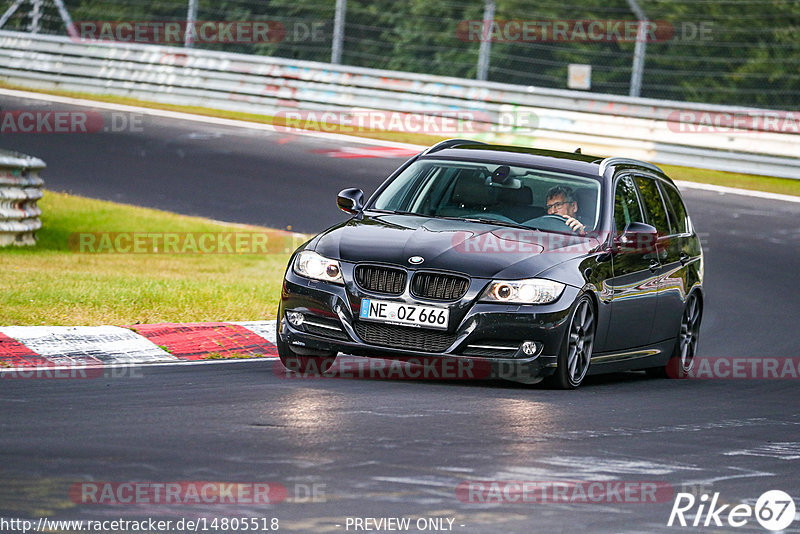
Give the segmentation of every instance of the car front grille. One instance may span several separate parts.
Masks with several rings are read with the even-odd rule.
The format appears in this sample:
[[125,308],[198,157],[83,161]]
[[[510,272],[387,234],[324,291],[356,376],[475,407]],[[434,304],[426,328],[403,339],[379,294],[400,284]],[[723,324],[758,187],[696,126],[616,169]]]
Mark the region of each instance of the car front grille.
[[405,270],[383,266],[371,265],[358,265],[355,269],[354,273],[356,282],[361,288],[369,291],[391,295],[398,295],[402,294],[405,288],[407,279],[407,274]]
[[412,279],[411,288],[412,295],[422,298],[447,301],[461,299],[466,293],[469,286],[469,279],[462,276],[442,273],[422,272],[417,272]]
[[366,342],[370,344],[395,348],[437,353],[445,351],[455,342],[456,336],[445,332],[427,329],[375,323],[356,321],[355,326],[356,333]]

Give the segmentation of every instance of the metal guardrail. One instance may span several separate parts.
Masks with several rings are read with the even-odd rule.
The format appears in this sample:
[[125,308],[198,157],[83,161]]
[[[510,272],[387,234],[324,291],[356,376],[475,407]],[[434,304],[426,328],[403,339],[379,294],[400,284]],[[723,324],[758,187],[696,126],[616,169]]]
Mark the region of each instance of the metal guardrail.
[[[0,80],[20,86],[122,96],[170,104],[194,106],[274,116],[292,110],[348,112],[355,110],[378,110],[437,115],[460,112],[473,112],[474,131],[445,132],[445,137],[469,137],[490,142],[504,142],[571,151],[580,145],[585,153],[627,156],[654,162],[800,179],[800,158],[795,154],[800,135],[770,130],[763,121],[737,125],[736,131],[708,128],[692,131],[692,122],[676,122],[678,113],[740,116],[749,113],[761,116],[766,110],[583,93],[435,76],[203,50],[140,44],[74,41],[69,38],[0,31]],[[506,124],[520,117],[535,117],[535,126]]]
[[43,181],[39,176],[39,172],[46,167],[45,163],[40,159],[14,152],[0,150],[0,246],[15,245],[30,245],[35,244],[35,232],[41,228],[42,224],[38,217],[43,213],[36,202],[43,197],[42,189]]

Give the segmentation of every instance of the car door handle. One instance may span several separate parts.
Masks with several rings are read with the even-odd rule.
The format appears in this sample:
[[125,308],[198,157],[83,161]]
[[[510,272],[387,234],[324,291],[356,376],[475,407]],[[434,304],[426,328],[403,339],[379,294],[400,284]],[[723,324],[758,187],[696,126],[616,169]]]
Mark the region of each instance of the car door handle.
[[649,265],[649,270],[652,272],[656,272],[660,266],[660,263],[656,260],[651,260],[650,264]]
[[683,251],[680,255],[679,260],[681,264],[682,265],[686,265],[691,259],[689,255],[684,252]]

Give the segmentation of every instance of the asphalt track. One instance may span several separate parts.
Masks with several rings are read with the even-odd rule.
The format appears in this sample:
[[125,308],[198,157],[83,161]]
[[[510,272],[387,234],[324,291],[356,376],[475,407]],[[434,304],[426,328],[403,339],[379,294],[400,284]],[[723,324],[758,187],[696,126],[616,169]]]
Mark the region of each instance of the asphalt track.
[[[327,153],[340,151],[343,143],[320,138],[302,137],[289,132],[271,132],[165,119],[133,113],[101,110],[107,128],[112,129],[117,125],[123,131],[91,133],[0,133],[0,146],[41,157],[49,165],[44,178],[48,189],[229,221],[284,228],[290,224],[295,231],[313,233],[345,218],[345,214],[336,209],[336,193],[346,187],[360,187],[366,191],[374,189],[398,163],[395,159],[372,158],[353,159],[332,157]],[[0,109],[9,112],[25,110],[80,111],[81,107],[0,96]]]
[[[666,527],[673,501],[656,502],[484,504],[459,501],[455,489],[464,481],[660,481],[675,490],[719,495],[720,503],[753,503],[764,492],[775,488],[800,497],[800,380],[651,380],[636,372],[593,378],[579,391],[563,392],[498,383],[433,380],[288,379],[277,373],[274,360],[243,363],[129,369],[118,376],[91,380],[0,380],[0,517],[80,519],[277,516],[285,532],[345,532],[346,517],[453,517],[455,532],[765,532],[752,518],[745,528]],[[51,189],[223,219],[313,232],[341,219],[332,197],[348,185],[373,190],[401,159],[339,159],[320,152],[348,148],[342,142],[172,120],[144,117],[142,131],[130,133],[3,135],[0,145],[42,157],[50,165],[45,177]],[[700,344],[701,355],[720,357],[797,357],[797,252],[800,248],[799,204],[690,190],[684,194],[706,250],[707,302]],[[289,488],[289,500],[272,505],[77,505],[67,496],[70,485],[87,481],[206,481],[277,482]],[[313,484],[324,484],[324,499],[311,503],[301,495]],[[1,98],[4,111],[43,103]],[[800,532],[800,517],[787,531]]]

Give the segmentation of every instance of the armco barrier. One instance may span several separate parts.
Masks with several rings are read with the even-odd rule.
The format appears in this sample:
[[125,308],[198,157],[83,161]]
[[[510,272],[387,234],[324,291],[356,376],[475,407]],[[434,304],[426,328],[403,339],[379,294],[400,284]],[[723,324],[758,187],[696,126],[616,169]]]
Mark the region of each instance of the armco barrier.
[[38,217],[41,213],[41,209],[37,205],[37,201],[43,196],[42,189],[43,181],[39,176],[39,172],[47,166],[42,160],[21,154],[7,151],[0,151],[0,246],[13,245],[31,245],[35,243],[35,232],[41,228],[42,224]]
[[[476,112],[475,121],[484,123],[476,133],[462,132],[457,137],[467,136],[491,142],[508,142],[571,151],[580,146],[585,153],[627,156],[662,163],[794,178],[800,178],[800,161],[795,150],[800,136],[791,127],[799,125],[792,114],[780,112],[549,89],[409,73],[157,45],[74,41],[69,38],[0,31],[0,80],[19,86],[122,96],[164,103],[273,115],[295,109],[335,111],[373,110],[438,114],[445,112]],[[767,121],[737,122],[736,129],[679,127],[678,115],[707,112],[713,119],[774,112],[789,128],[776,128]],[[536,127],[496,128],[510,117],[536,117]]]

